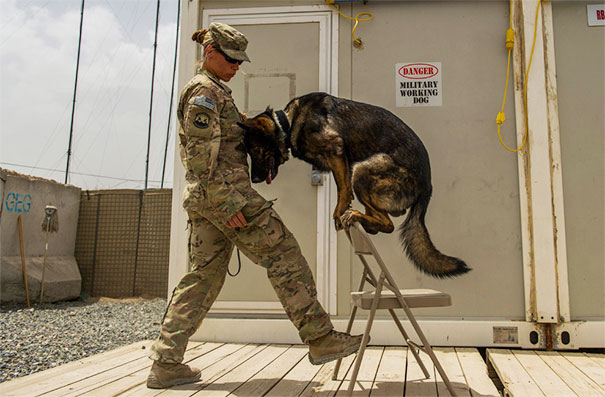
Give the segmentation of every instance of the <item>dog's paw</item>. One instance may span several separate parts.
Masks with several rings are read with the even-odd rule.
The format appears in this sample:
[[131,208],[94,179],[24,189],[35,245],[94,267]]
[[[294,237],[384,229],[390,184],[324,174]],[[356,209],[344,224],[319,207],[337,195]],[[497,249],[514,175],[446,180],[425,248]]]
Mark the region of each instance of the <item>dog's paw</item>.
[[340,218],[340,224],[341,222],[343,228],[348,228],[357,220],[357,216],[359,213],[358,211],[350,209],[347,209]]

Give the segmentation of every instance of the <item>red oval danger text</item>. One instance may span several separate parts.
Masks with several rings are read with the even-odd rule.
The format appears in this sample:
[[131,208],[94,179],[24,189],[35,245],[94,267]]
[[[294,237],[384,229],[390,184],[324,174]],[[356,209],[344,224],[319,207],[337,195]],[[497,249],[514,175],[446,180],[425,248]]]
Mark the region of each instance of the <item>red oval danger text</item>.
[[406,64],[397,71],[403,77],[410,79],[426,79],[434,76],[438,74],[439,70],[436,66],[428,64],[420,63]]

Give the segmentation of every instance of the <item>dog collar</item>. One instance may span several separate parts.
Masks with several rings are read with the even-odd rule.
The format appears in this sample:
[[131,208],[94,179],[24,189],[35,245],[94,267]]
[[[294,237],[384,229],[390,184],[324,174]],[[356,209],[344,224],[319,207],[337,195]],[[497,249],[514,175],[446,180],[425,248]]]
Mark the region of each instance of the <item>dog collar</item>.
[[279,110],[275,112],[275,113],[277,117],[277,121],[279,126],[284,133],[286,137],[286,144],[288,148],[291,147],[291,143],[290,138],[291,127],[287,117],[284,111],[283,110]]

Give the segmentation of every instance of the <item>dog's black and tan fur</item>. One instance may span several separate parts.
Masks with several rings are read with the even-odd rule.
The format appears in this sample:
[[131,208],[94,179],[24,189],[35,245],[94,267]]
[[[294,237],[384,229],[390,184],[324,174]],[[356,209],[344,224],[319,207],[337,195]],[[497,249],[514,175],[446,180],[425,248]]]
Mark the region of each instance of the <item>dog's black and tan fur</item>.
[[[409,257],[417,268],[435,277],[448,277],[463,274],[470,270],[462,260],[444,255],[436,249],[430,239],[424,220],[432,191],[430,166],[427,151],[418,136],[402,121],[384,108],[334,97],[324,93],[313,93],[293,99],[283,111],[276,112],[269,108],[263,113],[240,124],[245,130],[245,146],[251,158],[251,176],[253,182],[270,181],[276,177],[279,166],[288,159],[288,152],[324,171],[332,170],[338,189],[338,202],[333,215],[337,229],[348,226],[353,222],[359,222],[367,232],[374,234],[380,232],[391,233],[395,228],[389,216],[402,216],[409,208],[409,215],[400,228],[400,237]],[[354,192],[357,198],[365,207],[365,214],[350,208]]]

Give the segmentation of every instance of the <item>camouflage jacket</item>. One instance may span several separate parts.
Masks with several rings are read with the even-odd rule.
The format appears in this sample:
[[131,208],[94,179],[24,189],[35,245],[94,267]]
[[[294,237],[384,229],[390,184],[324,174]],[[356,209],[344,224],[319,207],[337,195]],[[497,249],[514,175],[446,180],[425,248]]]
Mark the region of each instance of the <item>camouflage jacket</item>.
[[238,184],[249,184],[248,166],[243,141],[243,130],[235,123],[243,120],[231,96],[231,90],[220,82],[211,72],[202,69],[202,72],[193,77],[182,91],[177,111],[178,119],[180,123],[179,138],[181,160],[185,168],[187,185],[183,196],[183,205],[186,210],[198,212],[223,224],[227,223],[232,217],[246,205],[246,199],[237,189]]

